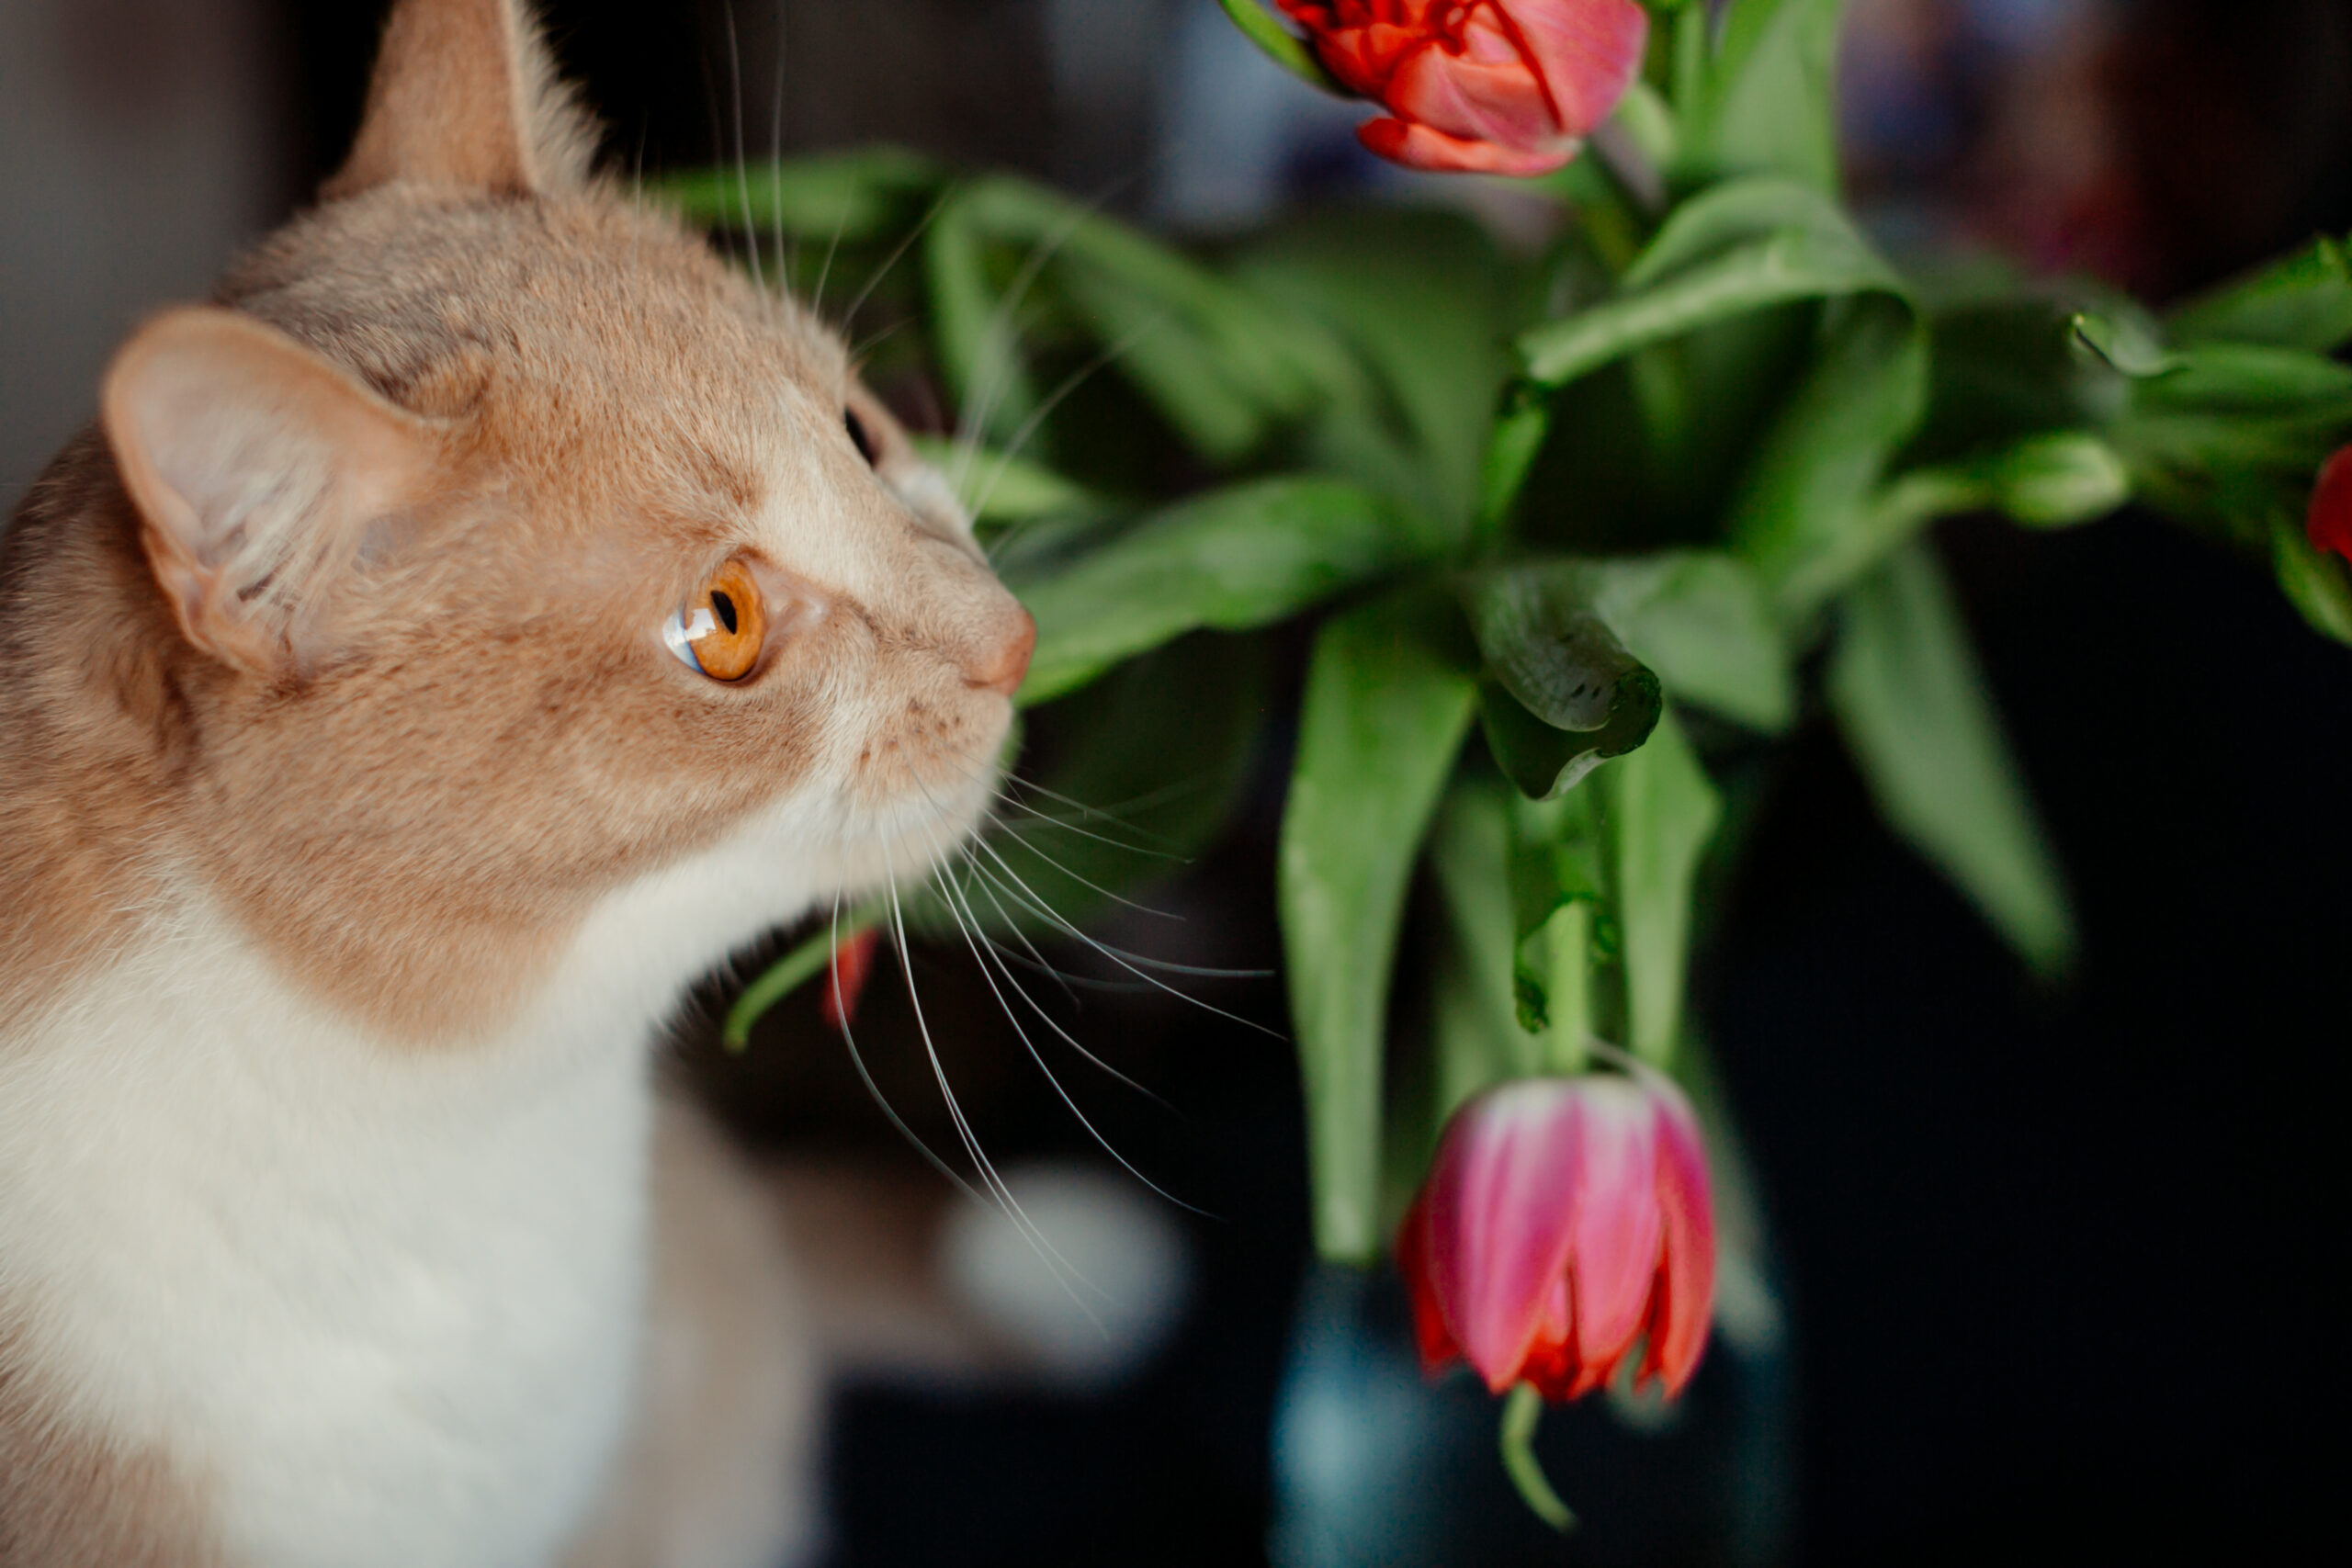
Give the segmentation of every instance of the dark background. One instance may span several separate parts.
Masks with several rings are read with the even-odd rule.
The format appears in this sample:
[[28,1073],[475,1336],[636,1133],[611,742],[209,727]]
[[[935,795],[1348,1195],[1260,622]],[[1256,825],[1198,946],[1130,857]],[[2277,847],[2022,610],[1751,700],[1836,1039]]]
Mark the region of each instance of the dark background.
[[[2070,984],[2037,990],[1958,898],[1883,830],[1826,728],[1806,728],[1771,772],[1764,814],[1702,963],[1702,1008],[1759,1179],[1794,1326],[1793,1561],[1809,1563],[2267,1557],[2301,1526],[2335,1533],[2344,1371],[2340,1059],[2352,929],[2352,652],[2309,634],[2258,570],[2136,515],[2054,537],[1964,521],[1944,533],[1999,697],[2078,900],[2086,953]],[[1306,1257],[1297,1089],[1285,1050],[1199,1011],[1114,992],[1089,1001],[1088,1033],[1182,1113],[1089,1102],[1139,1165],[1224,1219],[1196,1226],[1197,1303],[1172,1349],[1125,1393],[1101,1401],[867,1389],[842,1401],[832,1458],[842,1563],[1227,1563],[1261,1560],[1272,1504],[1267,1435]],[[1913,233],[1987,239],[2169,296],[2318,231],[2352,226],[2352,21],[2324,0],[2154,0],[2105,8],[2105,32],[1989,53],[1948,5],[1871,6],[1913,72],[1881,81],[1853,134],[1856,186]],[[1148,157],[1149,112],[1109,117],[1047,66],[1049,6],[1015,0],[890,0],[771,8],[745,0],[735,38],[752,142],[766,141],[781,43],[784,144],[807,149],[879,136],[1051,175]],[[717,6],[566,0],[549,6],[562,56],[613,126],[616,152],[654,169],[704,161],[728,143],[733,65]],[[380,6],[285,3],[269,24],[283,95],[281,210],[334,164],[352,130]],[[762,1138],[880,1146],[888,1135],[808,1017],[787,1013],[748,1064],[713,1069],[745,1128]],[[1240,832],[1160,896],[1187,915],[1199,956],[1248,968],[1272,962],[1270,796],[1283,760],[1271,742]],[[1065,1112],[1016,1073],[1010,1039],[974,1022],[955,1064],[994,1150],[1009,1156],[1079,1150]],[[944,1014],[980,1016],[976,983],[944,957],[922,978]],[[1267,980],[1214,987],[1219,1004],[1280,1025],[1280,992]],[[2043,145],[2056,107],[2096,127],[2093,148]],[[894,1028],[888,990],[873,1002],[875,1038]]]

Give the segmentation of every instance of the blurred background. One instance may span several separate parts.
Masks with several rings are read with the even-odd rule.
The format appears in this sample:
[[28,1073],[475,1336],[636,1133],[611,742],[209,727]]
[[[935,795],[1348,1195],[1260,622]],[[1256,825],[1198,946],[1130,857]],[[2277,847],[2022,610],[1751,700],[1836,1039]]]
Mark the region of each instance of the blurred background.
[[[1406,1357],[1395,1281],[1318,1274],[1307,1261],[1297,1088],[1271,977],[1182,980],[1209,1012],[1103,968],[1066,1015],[1074,1032],[1167,1105],[1096,1078],[1073,1091],[1120,1153],[1207,1217],[1152,1200],[1130,1355],[1022,1387],[875,1380],[841,1392],[828,1459],[836,1564],[1962,1562],[1985,1558],[2258,1559],[2322,1519],[2345,1381],[2343,1211],[2332,1201],[2352,938],[2352,654],[2308,633],[2262,574],[2139,515],[2052,536],[1967,520],[1942,530],[2002,704],[2080,904],[2086,959],[2064,990],[2036,989],[1951,891],[1885,834],[1826,731],[1803,731],[1774,765],[1747,859],[1718,886],[1699,977],[1702,1017],[1743,1143],[1762,1269],[1732,1309],[1685,1412],[1592,1401],[1547,1420],[1542,1452],[1586,1526],[1564,1544],[1525,1518],[1493,1463],[1491,1409],[1459,1382],[1428,1389]],[[1355,151],[1352,109],[1306,93],[1250,55],[1208,0],[557,0],[545,6],[562,60],[608,120],[616,165],[660,171],[760,153],[892,141],[974,164],[1012,165],[1167,230],[1214,237],[1293,204],[1361,194],[1468,204],[1508,231],[1509,200],[1385,169]],[[2161,302],[2320,231],[2352,229],[2352,6],[2336,0],[1856,0],[1844,62],[1849,180],[1884,244],[1906,256],[2002,250],[2043,271],[2087,271]],[[12,502],[89,412],[108,348],[144,310],[200,293],[232,253],[300,205],[349,139],[383,6],[375,0],[0,0],[0,487]],[[1248,972],[1276,962],[1269,870],[1286,737],[1243,737],[1226,779],[1238,828],[1164,881],[1100,934],[1158,959]],[[751,1140],[911,1165],[807,997],[770,1016],[745,1058],[722,1057],[700,1009],[685,1021],[687,1064]],[[919,949],[917,975],[958,1092],[991,1154],[1014,1166],[1113,1168],[1033,1068],[968,961]],[[953,1137],[888,971],[858,1031],[880,1087],[936,1146]]]

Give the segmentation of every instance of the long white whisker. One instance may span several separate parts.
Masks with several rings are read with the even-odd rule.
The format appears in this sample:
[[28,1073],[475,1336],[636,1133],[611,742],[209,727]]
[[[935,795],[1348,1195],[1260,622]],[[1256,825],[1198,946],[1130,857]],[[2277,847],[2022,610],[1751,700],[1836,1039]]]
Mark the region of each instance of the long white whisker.
[[[896,880],[895,869],[887,867],[890,880],[891,926],[921,1038],[953,1123],[967,1153],[1001,1210],[1046,1260],[1058,1280],[1066,1270],[1069,1278],[1085,1283],[1083,1276],[1054,1247],[1021,1207],[1006,1182],[987,1157],[947,1079],[920,1002]],[[1072,1299],[1092,1321],[1093,1314],[1072,1291]]]
[[[1015,1032],[1053,1090],[1094,1141],[1129,1174],[1165,1200],[1197,1214],[1205,1213],[1166,1191],[1123,1156],[1083,1112],[1045,1060],[997,982],[985,950],[973,937],[973,928],[978,921],[975,914],[968,924],[950,878],[937,878],[948,897],[949,908],[981,973]],[[1020,988],[1007,972],[1004,978],[1019,992]]]
[[921,220],[888,255],[879,268],[853,299],[842,318],[844,330],[854,321],[859,310],[907,252],[928,229],[947,202],[950,193],[943,190],[934,199]]
[[[1114,361],[1167,318],[1159,316],[1104,348],[1068,376],[1029,415],[998,458],[986,485],[970,509],[975,516],[984,514],[989,502],[1020,452],[1055,410],[1091,377]],[[964,464],[958,477],[959,494],[961,479],[968,476],[968,464]],[[976,445],[971,450],[976,460],[978,452]]]
[[962,1176],[942,1159],[896,1111],[870,1073],[854,1041],[848,1008],[841,987],[838,962],[839,953],[840,891],[837,887],[831,919],[831,963],[829,966],[829,981],[832,985],[836,1011],[841,1019],[841,1030],[856,1072],[871,1098],[893,1127],[934,1168],[974,1201],[982,1201],[981,1197]]
[[[1175,1110],[1163,1098],[1095,1055],[1046,1011],[1010,973],[1005,964],[1005,952],[1000,944],[986,938],[984,931],[981,937],[995,956],[1005,979],[1043,1022],[1090,1064],[1119,1082],[1170,1111]],[[990,898],[1001,919],[1020,936],[1021,932],[992,890],[984,886],[982,889]],[[978,931],[983,923],[970,904],[967,890],[960,887],[956,891],[964,898],[964,909],[972,916],[972,928]],[[1040,959],[1039,964],[1069,990],[1067,980]],[[1026,935],[1022,935],[1023,944],[1027,945]]]
[[[1279,1032],[1170,987],[1136,965],[1147,964],[1170,972],[1209,977],[1259,977],[1257,972],[1224,971],[1169,964],[1123,953],[1092,938],[1041,902],[1035,893],[984,840],[977,846],[989,855],[1027,897],[1015,900],[1027,903],[1063,931],[1075,937],[1116,964],[1151,986],[1212,1013],[1278,1040],[1285,1038]],[[975,869],[993,882],[995,878],[975,861]]]
[[752,215],[747,164],[747,152],[744,127],[741,60],[733,0],[727,0],[724,9],[732,85],[734,150],[738,187],[752,271],[763,294],[767,287],[761,254],[758,228]]

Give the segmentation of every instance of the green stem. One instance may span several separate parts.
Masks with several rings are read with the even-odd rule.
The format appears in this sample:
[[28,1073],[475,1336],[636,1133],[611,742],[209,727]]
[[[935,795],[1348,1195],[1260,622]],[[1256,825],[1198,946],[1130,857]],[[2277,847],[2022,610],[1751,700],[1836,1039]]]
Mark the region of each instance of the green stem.
[[878,912],[861,911],[844,918],[837,929],[830,922],[763,973],[739,998],[725,1019],[721,1041],[729,1051],[741,1052],[748,1043],[749,1032],[761,1016],[827,966],[839,942],[847,942],[879,922]]
[[1575,1517],[1549,1483],[1531,1447],[1543,1410],[1543,1398],[1532,1385],[1521,1382],[1506,1396],[1499,1437],[1500,1456],[1506,1472],[1530,1510],[1554,1529],[1565,1532],[1576,1526]]
[[1549,972],[1546,976],[1548,1026],[1543,1042],[1545,1071],[1558,1076],[1575,1076],[1588,1069],[1592,1034],[1592,1005],[1589,953],[1591,929],[1591,908],[1583,900],[1575,900],[1557,909],[1546,924]]
[[1340,96],[1354,96],[1323,65],[1306,42],[1286,28],[1260,5],[1258,0],[1217,0],[1221,6],[1245,36],[1274,62],[1313,87]]

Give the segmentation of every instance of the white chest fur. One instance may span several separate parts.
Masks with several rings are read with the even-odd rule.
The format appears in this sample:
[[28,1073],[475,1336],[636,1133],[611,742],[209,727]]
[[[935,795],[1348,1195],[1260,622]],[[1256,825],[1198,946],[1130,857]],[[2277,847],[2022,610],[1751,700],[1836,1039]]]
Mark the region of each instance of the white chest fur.
[[642,1292],[651,1023],[675,976],[628,973],[626,998],[608,983],[634,966],[604,953],[603,980],[558,997],[515,1039],[437,1055],[386,1047],[288,993],[220,921],[199,914],[176,921],[0,1055],[0,1297],[28,1315],[47,1385],[66,1394],[74,1419],[135,1441],[163,1441],[212,1499],[236,1560],[258,1564],[538,1565],[558,1547],[598,1483],[627,1413]]

